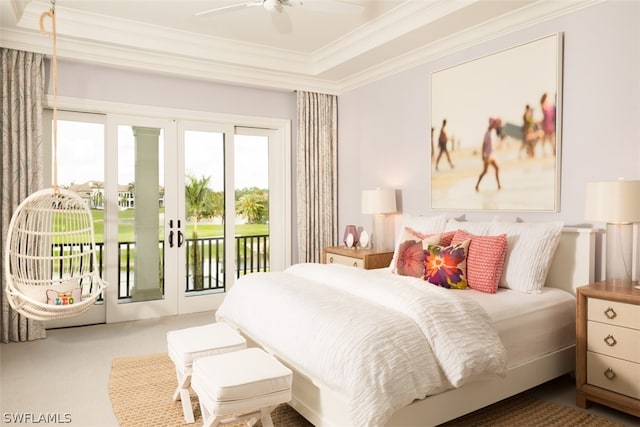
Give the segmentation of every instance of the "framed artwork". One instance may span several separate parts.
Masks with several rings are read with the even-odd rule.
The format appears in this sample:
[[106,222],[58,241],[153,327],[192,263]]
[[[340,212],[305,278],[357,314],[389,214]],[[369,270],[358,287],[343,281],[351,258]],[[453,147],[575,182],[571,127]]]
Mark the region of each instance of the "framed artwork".
[[448,210],[559,211],[561,135],[562,33],[556,33],[545,37],[432,73],[431,80],[431,208]]

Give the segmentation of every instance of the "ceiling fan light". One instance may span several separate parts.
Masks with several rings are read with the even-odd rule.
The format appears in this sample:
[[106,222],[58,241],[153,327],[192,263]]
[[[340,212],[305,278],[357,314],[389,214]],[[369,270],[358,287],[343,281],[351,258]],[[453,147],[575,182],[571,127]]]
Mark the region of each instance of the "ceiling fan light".
[[263,3],[263,7],[267,10],[271,12],[272,11],[280,9],[280,4],[279,0],[264,0]]

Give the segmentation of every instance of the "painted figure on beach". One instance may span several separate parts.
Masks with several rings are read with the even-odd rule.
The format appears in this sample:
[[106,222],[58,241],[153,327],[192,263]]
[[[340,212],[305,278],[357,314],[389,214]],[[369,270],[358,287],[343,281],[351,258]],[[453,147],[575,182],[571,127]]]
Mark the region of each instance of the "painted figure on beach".
[[556,137],[555,132],[556,110],[555,104],[551,102],[546,92],[544,93],[541,98],[540,102],[542,110],[543,119],[542,120],[542,129],[544,133],[542,141],[542,145],[543,151],[547,141],[551,146],[553,156],[556,152]]
[[483,169],[479,177],[475,187],[476,191],[479,191],[479,186],[481,181],[488,170],[489,166],[493,167],[495,171],[495,175],[498,189],[500,191],[501,187],[499,176],[499,167],[493,153],[493,149],[498,139],[498,135],[501,133],[502,123],[499,118],[490,118],[488,127],[485,133],[482,148],[482,153]]
[[447,145],[449,138],[446,128],[447,120],[443,119],[441,128],[438,140],[439,153],[435,165],[435,170],[438,171],[438,165],[443,154],[446,154],[446,156],[451,168],[455,168],[451,160],[450,155],[447,148]]

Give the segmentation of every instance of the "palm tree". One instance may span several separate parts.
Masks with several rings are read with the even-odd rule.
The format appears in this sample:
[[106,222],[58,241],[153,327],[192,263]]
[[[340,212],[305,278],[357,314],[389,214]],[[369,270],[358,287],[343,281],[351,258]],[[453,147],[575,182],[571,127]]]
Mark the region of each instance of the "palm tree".
[[266,215],[265,214],[267,210],[267,202],[265,194],[254,193],[248,193],[240,197],[236,205],[236,212],[244,216],[250,224],[258,223],[264,220]]
[[195,289],[203,289],[203,283],[204,281],[201,255],[199,249],[197,228],[198,222],[204,218],[211,217],[213,213],[213,203],[212,191],[208,186],[211,177],[204,177],[198,179],[188,174],[185,189],[186,216],[193,221],[192,238],[194,242],[192,246],[192,253],[190,254],[190,260],[191,270],[193,274]]

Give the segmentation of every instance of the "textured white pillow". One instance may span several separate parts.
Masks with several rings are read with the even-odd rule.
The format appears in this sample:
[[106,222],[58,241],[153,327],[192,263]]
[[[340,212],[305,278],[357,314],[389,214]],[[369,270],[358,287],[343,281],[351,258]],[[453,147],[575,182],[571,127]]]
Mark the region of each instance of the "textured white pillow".
[[502,276],[500,280],[500,286],[514,290],[529,293],[538,291],[543,287],[560,238],[563,223],[559,221],[554,222],[532,223],[516,223],[492,222],[489,233],[493,235],[505,233],[507,237],[507,253],[505,259]]
[[480,236],[484,236],[488,235],[492,224],[491,222],[465,221],[460,221],[451,217],[446,223],[444,231],[456,231],[460,229],[464,230],[468,233]]

